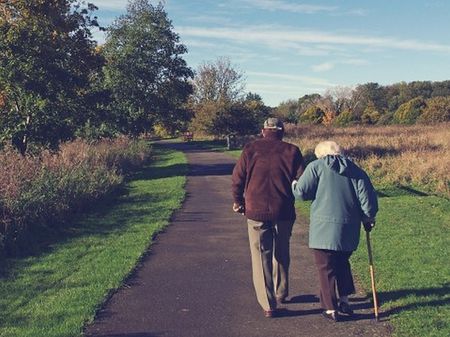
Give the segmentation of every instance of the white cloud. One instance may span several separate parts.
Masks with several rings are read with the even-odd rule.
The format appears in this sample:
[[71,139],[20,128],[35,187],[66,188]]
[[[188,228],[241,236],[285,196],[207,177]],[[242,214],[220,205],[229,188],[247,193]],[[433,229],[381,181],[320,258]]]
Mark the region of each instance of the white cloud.
[[188,47],[194,47],[207,48],[212,49],[217,47],[217,43],[210,42],[202,40],[196,39],[183,39],[182,37],[181,42],[182,43]]
[[198,15],[194,16],[187,16],[186,19],[193,22],[202,23],[212,24],[217,25],[221,24],[222,25],[231,23],[232,19],[223,16],[215,15],[208,15],[210,16],[204,15]]
[[328,71],[334,68],[335,67],[335,63],[331,62],[325,62],[320,64],[314,65],[312,66],[312,70],[316,72],[323,72]]
[[353,58],[349,58],[351,59],[336,60],[338,61],[329,62],[325,62],[315,65],[314,65],[310,68],[315,72],[325,72],[335,68],[338,64],[342,64],[356,66],[360,66],[369,64],[369,62],[365,60]]
[[281,73],[259,72],[247,72],[247,74],[253,76],[258,77],[262,77],[262,78],[271,82],[275,79],[280,79],[290,81],[294,81],[308,85],[322,86],[326,87],[335,85],[326,79],[314,77],[305,76],[301,76],[289,74]]
[[302,46],[298,44],[309,44],[313,45],[322,44],[345,46],[371,47],[388,49],[407,50],[450,53],[450,45],[414,40],[404,40],[393,37],[376,37],[356,35],[340,35],[332,33],[317,31],[277,29],[265,26],[220,28],[213,28],[191,27],[186,26],[178,28],[178,32],[183,36],[192,36],[205,38],[224,39],[240,43],[255,43],[264,44],[268,46],[277,46],[288,43]]
[[367,65],[370,63],[366,60],[353,58],[349,58],[351,59],[348,59],[340,61],[340,63],[345,64],[361,66],[363,65]]
[[256,7],[266,10],[276,11],[277,10],[292,12],[297,13],[302,13],[311,14],[319,12],[335,12],[338,8],[334,6],[326,6],[306,4],[302,4],[294,3],[278,0],[246,0],[244,1]]
[[295,44],[291,47],[296,51],[298,55],[307,56],[323,56],[330,55],[331,51],[332,50],[325,48],[320,47],[322,46],[314,45]]
[[344,16],[348,15],[353,16],[366,16],[368,12],[364,9],[358,8],[347,10],[342,9],[337,6],[318,5],[301,3],[291,2],[280,0],[245,0],[245,3],[247,3],[253,7],[256,7],[264,10],[273,11],[284,11],[294,13],[312,14],[321,13],[327,13],[333,16]]
[[365,16],[367,15],[367,11],[364,9],[353,9],[348,12],[349,15],[360,16]]
[[252,92],[256,92],[263,95],[270,95],[274,96],[280,100],[280,96],[286,96],[291,98],[294,97],[300,97],[302,92],[310,92],[325,91],[327,88],[316,88],[300,86],[292,85],[291,86],[287,85],[281,85],[278,83],[271,84],[257,83],[246,84],[248,91]]

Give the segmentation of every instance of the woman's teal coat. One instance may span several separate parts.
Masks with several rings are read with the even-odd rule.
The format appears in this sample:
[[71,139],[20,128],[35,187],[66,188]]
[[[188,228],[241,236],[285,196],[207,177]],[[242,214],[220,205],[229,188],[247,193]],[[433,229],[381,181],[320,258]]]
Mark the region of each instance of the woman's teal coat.
[[378,210],[377,195],[367,174],[348,158],[340,155],[328,155],[323,158],[315,160],[308,165],[305,171],[293,188],[294,197],[303,200],[312,200],[310,216],[309,247],[317,249],[325,249],[337,251],[354,251],[357,247],[359,242],[361,222],[368,219],[374,219]]

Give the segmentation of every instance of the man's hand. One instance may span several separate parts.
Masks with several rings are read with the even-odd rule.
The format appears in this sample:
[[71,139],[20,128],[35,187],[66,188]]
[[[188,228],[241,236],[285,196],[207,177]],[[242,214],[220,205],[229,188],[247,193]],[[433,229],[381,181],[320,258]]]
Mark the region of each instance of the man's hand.
[[233,203],[233,210],[234,212],[244,214],[245,212],[245,206],[237,203]]

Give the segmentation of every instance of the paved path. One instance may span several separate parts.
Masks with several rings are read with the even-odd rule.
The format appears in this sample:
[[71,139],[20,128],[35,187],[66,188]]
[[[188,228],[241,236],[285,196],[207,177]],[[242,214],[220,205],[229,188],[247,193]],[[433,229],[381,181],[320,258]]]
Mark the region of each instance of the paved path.
[[190,171],[187,181],[187,197],[182,207],[174,214],[171,224],[164,233],[159,235],[134,276],[110,299],[93,324],[86,329],[86,336],[109,337],[277,337],[306,336],[310,337],[339,336],[389,336],[388,322],[375,323],[371,317],[370,303],[360,294],[353,297],[353,305],[358,314],[354,320],[336,323],[326,321],[320,314],[321,310],[316,295],[318,281],[311,255],[306,246],[307,225],[301,216],[295,225],[291,248],[292,263],[291,268],[291,299],[281,317],[270,319],[264,317],[255,297],[251,279],[251,265],[245,218],[231,211],[230,176],[234,163],[233,159],[221,153],[197,149],[190,144],[177,144],[177,148],[185,151],[190,165]]

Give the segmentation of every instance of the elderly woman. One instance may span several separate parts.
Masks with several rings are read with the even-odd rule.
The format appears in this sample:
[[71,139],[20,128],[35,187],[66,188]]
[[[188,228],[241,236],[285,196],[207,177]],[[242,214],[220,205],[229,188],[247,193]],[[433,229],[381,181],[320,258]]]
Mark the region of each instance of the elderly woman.
[[[358,246],[360,234],[361,222],[369,232],[375,223],[375,217],[378,210],[378,205],[376,193],[367,174],[353,162],[342,154],[339,145],[332,141],[325,141],[318,144],[315,149],[315,154],[318,159],[310,163],[301,177],[292,183],[293,193],[296,198],[303,200],[312,200],[310,216],[309,247],[312,248],[319,276],[320,286],[320,300],[323,310],[323,316],[334,321],[339,321],[339,312],[348,315],[354,314],[348,303],[348,295],[355,292],[349,259],[352,253]],[[339,304],[337,298],[336,287],[339,293]]]

